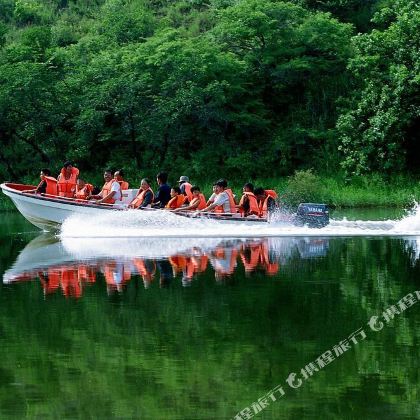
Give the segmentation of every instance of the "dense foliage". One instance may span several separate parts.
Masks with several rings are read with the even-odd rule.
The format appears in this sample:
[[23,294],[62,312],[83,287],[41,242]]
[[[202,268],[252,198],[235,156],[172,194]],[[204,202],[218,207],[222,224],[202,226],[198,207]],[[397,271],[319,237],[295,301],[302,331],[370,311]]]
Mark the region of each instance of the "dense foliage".
[[314,168],[317,172],[336,173],[342,167],[349,173],[386,172],[413,170],[419,165],[419,148],[416,135],[419,124],[420,9],[416,1],[404,0],[389,2],[381,0],[276,1],[272,0],[47,0],[0,0],[0,178],[5,179],[34,179],[40,167],[50,167],[56,172],[64,160],[71,159],[86,173],[97,174],[105,167],[124,167],[133,179],[138,180],[139,174],[152,176],[160,169],[202,178],[225,176],[235,178],[276,177],[292,173],[294,169]]

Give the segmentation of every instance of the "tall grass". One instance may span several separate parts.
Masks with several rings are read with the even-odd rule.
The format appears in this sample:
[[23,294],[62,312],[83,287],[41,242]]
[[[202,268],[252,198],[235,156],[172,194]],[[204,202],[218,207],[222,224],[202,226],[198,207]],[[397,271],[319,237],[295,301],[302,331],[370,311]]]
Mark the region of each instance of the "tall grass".
[[323,202],[336,207],[407,207],[420,200],[420,181],[414,178],[402,176],[397,177],[387,180],[381,176],[376,174],[346,180],[338,178],[326,177],[317,176],[310,171],[297,171],[293,176],[289,178],[285,191],[285,201],[293,204],[304,201],[310,201]]

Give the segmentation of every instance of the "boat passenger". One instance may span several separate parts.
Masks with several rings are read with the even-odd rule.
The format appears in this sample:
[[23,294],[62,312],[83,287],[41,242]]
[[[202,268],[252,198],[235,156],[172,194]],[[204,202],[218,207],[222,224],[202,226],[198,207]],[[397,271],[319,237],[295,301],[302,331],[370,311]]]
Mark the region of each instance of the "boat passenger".
[[36,189],[25,190],[21,192],[28,193],[46,194],[51,195],[57,195],[57,181],[55,178],[51,177],[51,173],[49,169],[43,168],[40,172],[40,178],[41,180]]
[[182,211],[201,210],[205,208],[206,206],[206,202],[205,197],[201,192],[199,187],[194,185],[191,189],[192,197],[190,204],[184,207],[181,207],[173,211],[176,211],[174,212]]
[[87,183],[82,179],[78,177],[76,185],[75,198],[78,199],[83,200],[87,200],[87,196],[88,197],[92,195],[93,187],[91,184]]
[[262,188],[256,188],[254,191],[258,204],[259,210],[259,216],[263,218],[267,218],[268,214],[274,212],[277,206],[275,199],[277,198],[277,193],[273,190],[265,190]]
[[228,188],[228,184],[226,179],[220,179],[216,182],[220,182],[223,186],[225,190],[225,191],[230,197],[234,204],[236,205],[238,204],[235,196],[230,188]]
[[114,174],[114,178],[120,185],[122,191],[130,189],[129,188],[129,184],[128,182],[124,180],[124,173],[122,169],[118,169]]
[[165,207],[171,198],[171,187],[167,184],[168,174],[165,172],[161,172],[157,174],[157,178],[156,180],[158,185],[159,185],[156,196],[155,195],[153,207],[160,208],[161,208]]
[[57,178],[58,191],[58,195],[62,197],[73,198],[75,193],[76,188],[76,184],[77,178],[79,174],[79,170],[75,167],[74,167],[72,162],[69,161],[65,162],[61,171]]
[[182,193],[181,195],[181,191],[179,187],[172,187],[171,192],[171,200],[166,204],[165,209],[173,210],[181,208],[181,207],[184,203],[186,198]]
[[96,203],[100,204],[103,203],[109,204],[113,204],[117,201],[121,201],[122,197],[121,188],[118,182],[113,178],[113,174],[112,170],[108,169],[104,171],[104,178],[105,182],[100,193],[96,195],[91,195],[86,198],[91,199],[96,199]]
[[178,182],[182,194],[187,197],[189,203],[192,199],[192,195],[191,190],[192,185],[189,182],[189,178],[186,176],[181,176]]
[[259,216],[260,211],[257,200],[254,194],[254,188],[252,183],[246,183],[243,188],[243,195],[239,203],[238,208],[240,212],[244,217],[253,216]]
[[129,205],[129,208],[136,209],[143,209],[147,207],[150,207],[153,202],[154,197],[154,193],[150,187],[150,180],[147,178],[142,179],[139,191],[136,197],[132,201]]
[[217,195],[215,191],[216,190],[216,186],[215,183],[212,187],[212,195],[211,195],[206,203],[206,206],[208,206],[213,203],[216,196]]
[[202,209],[203,212],[212,211],[216,213],[236,213],[236,206],[232,194],[225,190],[225,187],[227,184],[225,180],[220,180],[215,183],[215,187],[216,196],[214,202],[208,206]]

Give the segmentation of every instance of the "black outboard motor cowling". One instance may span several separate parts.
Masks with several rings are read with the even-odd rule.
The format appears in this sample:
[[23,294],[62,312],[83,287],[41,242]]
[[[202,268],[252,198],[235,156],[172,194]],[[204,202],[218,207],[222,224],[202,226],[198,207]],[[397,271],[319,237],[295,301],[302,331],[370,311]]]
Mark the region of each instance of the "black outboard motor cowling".
[[309,203],[301,203],[298,207],[296,217],[295,215],[294,224],[297,226],[304,226],[321,228],[327,226],[329,223],[329,212],[327,204]]

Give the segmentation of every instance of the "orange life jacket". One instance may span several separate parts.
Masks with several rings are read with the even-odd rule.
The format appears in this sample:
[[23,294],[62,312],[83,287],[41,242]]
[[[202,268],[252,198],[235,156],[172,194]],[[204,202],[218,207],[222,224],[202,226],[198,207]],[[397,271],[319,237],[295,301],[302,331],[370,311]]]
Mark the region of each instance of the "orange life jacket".
[[48,268],[48,275],[46,279],[41,271],[38,275],[41,281],[42,287],[43,285],[44,293],[47,294],[53,293],[59,288],[60,284],[60,276],[58,271],[50,268],[49,270]]
[[150,191],[152,194],[152,203],[154,199],[154,194],[151,188],[149,187],[148,189],[144,190],[140,189],[137,195],[131,203],[130,205],[134,206],[134,208],[139,208],[142,204],[143,203],[146,192]]
[[208,256],[204,255],[200,256],[194,256],[191,258],[193,263],[195,267],[195,271],[198,273],[201,273],[205,271],[207,267],[208,261]]
[[264,190],[266,197],[264,200],[259,202],[259,216],[264,218],[267,217],[268,213],[267,211],[268,207],[268,201],[271,196],[272,199],[276,199],[278,197],[277,193],[273,190]]
[[[244,266],[246,272],[251,272],[255,270],[255,269],[258,265],[260,261],[260,248],[259,244],[256,246],[252,246],[248,247],[247,246],[241,254],[241,259]],[[251,252],[248,256],[247,251]]]
[[172,198],[171,199],[167,204],[165,207],[165,208],[172,209],[176,209],[180,207],[184,204],[186,197],[186,196],[180,194]]
[[83,188],[79,189],[79,188],[76,184],[75,197],[78,199],[86,200],[87,198],[91,193],[93,189],[93,186],[90,184],[85,184],[85,185]]
[[[118,182],[114,179],[110,179],[112,180],[106,183],[105,183],[102,189],[102,196],[103,198],[107,196],[111,191],[112,186],[114,182]],[[115,195],[112,197],[104,201],[104,203],[113,204],[114,204],[117,199],[120,200],[121,200],[122,197],[120,192],[120,197],[115,197]]]
[[124,190],[128,190],[129,188],[129,183],[125,181],[118,181],[120,185],[122,191]]
[[95,283],[96,279],[96,273],[94,267],[93,267],[86,265],[79,265],[78,268],[78,277],[80,282]]
[[279,268],[279,264],[276,262],[270,260],[269,255],[269,251],[268,246],[266,243],[262,243],[260,247],[260,262],[268,275],[274,275],[278,272]]
[[[53,177],[49,176],[46,176],[44,177],[47,184],[46,190],[46,194],[51,195],[57,195],[57,179]],[[44,181],[42,179],[40,183],[39,183],[37,188],[39,188]]]
[[186,257],[185,257],[181,255],[176,255],[169,257],[169,261],[175,273],[181,272],[186,268],[187,262]]
[[77,177],[79,173],[79,170],[73,166],[70,177],[67,180],[65,177],[65,169],[63,168],[60,173],[57,181],[58,193],[59,196],[64,197],[73,198],[76,186]]
[[152,271],[150,268],[146,266],[146,264],[144,260],[140,258],[136,258],[132,260],[139,274],[142,276],[143,280],[148,282],[149,283],[153,281],[155,273],[156,273],[156,265],[154,261],[152,261],[153,267]]
[[188,279],[192,280],[193,277],[196,271],[194,263],[192,259],[190,257],[186,259],[186,266],[184,271],[183,274],[186,279]]
[[61,285],[62,291],[64,296],[69,297],[74,297],[79,298],[82,294],[82,290],[81,285],[79,282],[77,270],[72,268],[65,267],[61,269]]
[[[254,214],[255,215],[259,215],[260,211],[257,200],[255,196],[252,192],[244,192],[239,203],[240,211],[243,216],[246,216]],[[247,212],[246,214],[244,208],[245,199],[248,198],[249,208]]]
[[[117,288],[118,287],[124,285],[130,281],[131,277],[131,271],[124,265],[120,266],[116,262],[110,261],[105,263],[104,271],[104,275],[107,285]],[[117,277],[118,281],[115,281]],[[121,278],[118,277],[121,275]]]
[[[227,212],[229,213],[236,213],[237,211],[235,202],[232,191],[231,189],[225,189],[224,192],[226,192],[229,198],[229,201],[230,211]],[[224,206],[223,205],[215,207],[214,212],[219,213],[225,213]]]
[[206,204],[206,200],[204,194],[200,193],[199,195],[199,199],[200,201],[197,208],[195,209],[200,210],[201,210],[205,208],[207,206]]
[[188,200],[190,203],[193,197],[191,190],[192,186],[189,182],[185,182],[180,186],[184,187],[185,195],[188,199]]

